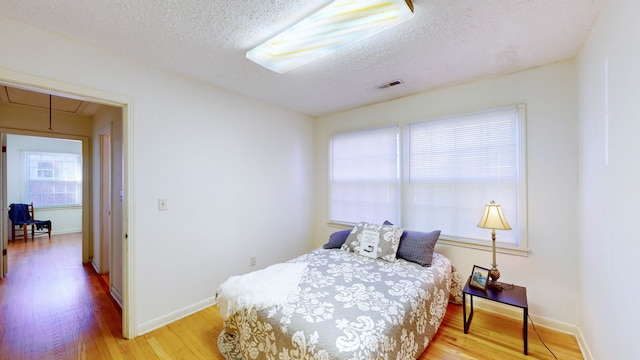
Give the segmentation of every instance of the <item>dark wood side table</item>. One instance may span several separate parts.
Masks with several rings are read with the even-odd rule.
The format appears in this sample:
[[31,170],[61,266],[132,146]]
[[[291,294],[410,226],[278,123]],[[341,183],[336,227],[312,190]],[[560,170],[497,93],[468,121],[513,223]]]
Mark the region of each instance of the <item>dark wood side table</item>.
[[[463,317],[464,333],[467,334],[473,317],[473,300],[474,296],[485,299],[517,307],[523,309],[523,328],[524,350],[524,354],[528,356],[528,306],[526,294],[526,288],[510,284],[497,282],[502,288],[502,290],[487,287],[486,291],[481,290],[474,288],[469,285],[470,277],[463,289]],[[470,297],[470,311],[468,319],[467,317],[467,309],[466,300],[468,294]]]

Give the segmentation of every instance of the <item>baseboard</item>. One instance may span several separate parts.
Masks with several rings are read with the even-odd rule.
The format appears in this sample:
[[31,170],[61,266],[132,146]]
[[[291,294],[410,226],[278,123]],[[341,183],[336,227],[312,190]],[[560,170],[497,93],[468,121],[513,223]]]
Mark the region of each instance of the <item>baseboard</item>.
[[[474,307],[476,307],[488,311],[501,314],[512,318],[522,320],[523,313],[521,309],[515,307],[502,305],[493,301],[489,301],[476,297],[474,299]],[[572,335],[577,337],[578,331],[577,326],[545,317],[534,315],[529,312],[529,315],[533,321],[535,326],[539,326],[548,328],[557,331]]]
[[97,275],[98,274],[100,273],[99,268],[99,267],[93,260],[92,258],[90,262],[91,265],[94,269]]
[[[586,360],[594,360],[587,342],[580,328],[580,327],[563,322],[540,316],[529,314],[536,327],[543,327],[571,335],[575,337],[583,357]],[[478,308],[487,311],[496,313],[522,321],[523,314],[521,309],[510,306],[501,305],[492,301],[489,301],[476,297],[474,299],[474,308]]]
[[578,328],[578,333],[576,336],[578,343],[584,359],[587,360],[594,360],[593,356],[588,345],[583,333],[582,332],[580,328]]
[[139,336],[176,321],[206,308],[215,304],[215,297],[210,297],[199,302],[183,308],[145,323],[138,325],[136,329],[136,336]]
[[121,294],[120,294],[114,286],[110,286],[110,293],[113,299],[117,302],[121,309],[123,308],[123,302]]
[[[75,233],[81,233],[82,231],[82,229],[69,229],[55,230],[53,227],[52,230],[51,235],[59,235]],[[41,233],[40,235],[42,235]]]

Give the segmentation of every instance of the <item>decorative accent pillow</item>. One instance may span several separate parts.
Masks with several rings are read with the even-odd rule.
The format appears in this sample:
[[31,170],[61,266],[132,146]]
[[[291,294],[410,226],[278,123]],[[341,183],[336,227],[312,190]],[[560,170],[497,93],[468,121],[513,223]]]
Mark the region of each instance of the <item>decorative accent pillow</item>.
[[348,230],[343,230],[335,232],[331,234],[327,243],[323,245],[324,250],[325,249],[339,249],[345,242],[349,234],[351,233],[352,229],[346,229]]
[[441,231],[439,230],[435,230],[428,233],[413,231],[404,231],[401,237],[399,247],[397,253],[397,257],[425,266],[429,267],[431,264],[436,243],[439,238]]
[[[431,264],[436,243],[439,238],[441,231],[439,230],[435,230],[428,233],[412,231],[404,231],[400,239],[400,243],[397,253],[397,257],[409,261],[425,266],[429,267]],[[387,220],[386,220],[383,225],[394,225]]]
[[347,251],[356,252],[361,255],[373,258],[378,258],[390,262],[396,262],[396,254],[402,233],[402,229],[392,225],[384,225],[362,222],[356,225],[347,238],[341,249]]

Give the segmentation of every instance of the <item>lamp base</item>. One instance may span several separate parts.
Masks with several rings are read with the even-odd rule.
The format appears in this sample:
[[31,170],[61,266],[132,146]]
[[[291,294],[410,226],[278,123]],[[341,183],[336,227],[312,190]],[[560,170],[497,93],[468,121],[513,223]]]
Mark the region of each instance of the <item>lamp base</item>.
[[497,281],[500,277],[500,273],[496,266],[494,264],[489,272],[489,278],[493,284],[494,283],[497,282]]
[[489,272],[489,281],[487,285],[489,288],[496,289],[500,291],[502,290],[502,286],[498,284],[497,280],[500,278],[500,273],[496,266],[494,264]]
[[496,282],[491,282],[491,281],[487,283],[487,288],[492,289],[497,291],[501,291],[503,290],[503,286]]

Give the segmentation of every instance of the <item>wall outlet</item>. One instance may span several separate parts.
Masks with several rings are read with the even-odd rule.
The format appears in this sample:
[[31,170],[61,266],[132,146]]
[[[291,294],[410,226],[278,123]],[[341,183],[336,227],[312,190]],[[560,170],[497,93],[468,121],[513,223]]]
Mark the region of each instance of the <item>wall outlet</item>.
[[256,256],[251,256],[250,259],[250,266],[255,266],[256,264]]

